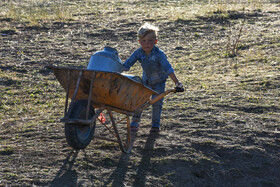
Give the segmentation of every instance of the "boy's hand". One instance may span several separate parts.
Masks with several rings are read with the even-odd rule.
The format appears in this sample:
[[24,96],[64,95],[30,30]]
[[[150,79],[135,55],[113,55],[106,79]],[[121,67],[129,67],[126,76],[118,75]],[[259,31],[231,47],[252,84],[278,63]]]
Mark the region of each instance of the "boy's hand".
[[121,72],[128,71],[130,69],[128,68],[123,65],[122,66]]
[[183,88],[183,84],[179,82],[178,81],[175,85],[177,86],[175,87],[182,88]]
[[179,82],[178,82],[174,85],[176,85],[175,90],[176,88],[176,92],[184,92],[183,84]]

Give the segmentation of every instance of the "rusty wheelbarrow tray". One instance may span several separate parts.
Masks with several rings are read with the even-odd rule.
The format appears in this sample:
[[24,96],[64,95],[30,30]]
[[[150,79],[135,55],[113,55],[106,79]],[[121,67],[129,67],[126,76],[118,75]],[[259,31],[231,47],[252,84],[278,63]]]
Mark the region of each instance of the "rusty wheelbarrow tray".
[[[75,149],[84,149],[89,144],[93,137],[107,140],[117,142],[123,152],[128,153],[132,150],[132,146],[130,128],[130,121],[129,117],[137,113],[142,111],[149,106],[162,98],[171,92],[184,91],[182,90],[174,89],[168,90],[164,93],[160,94],[138,82],[131,79],[119,73],[98,71],[52,66],[46,67],[52,69],[57,79],[66,92],[66,98],[65,103],[64,116],[60,121],[65,123],[65,133],[68,144]],[[98,134],[94,135],[96,127],[96,122],[100,123],[106,128]],[[122,130],[122,136],[118,128],[122,128],[117,124],[126,122]],[[114,136],[113,138],[106,138],[105,131]],[[158,96],[151,100],[151,94],[157,94]],[[114,116],[114,112],[117,113],[118,121]],[[107,112],[107,118],[104,117],[103,112]],[[69,99],[71,99],[70,105],[69,103]],[[111,122],[108,122],[109,118]]]

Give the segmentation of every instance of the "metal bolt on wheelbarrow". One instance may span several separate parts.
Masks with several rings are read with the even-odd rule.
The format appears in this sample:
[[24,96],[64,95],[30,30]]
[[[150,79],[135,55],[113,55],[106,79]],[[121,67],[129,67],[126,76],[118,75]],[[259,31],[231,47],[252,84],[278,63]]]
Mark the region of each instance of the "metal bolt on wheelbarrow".
[[[160,94],[138,82],[119,73],[70,68],[54,66],[48,66],[48,68],[52,69],[57,79],[66,92],[66,98],[65,103],[64,116],[61,120],[61,122],[65,123],[65,134],[68,144],[75,149],[82,149],[86,148],[93,138],[97,138],[118,143],[121,150],[125,153],[131,152],[132,147],[130,127],[130,117],[137,113],[142,111],[171,92],[181,92],[185,90],[179,88],[167,90],[166,92]],[[150,99],[152,94],[159,94],[154,99]],[[103,130],[101,130],[100,126],[103,126]],[[70,105],[69,103],[69,99],[71,99]]]

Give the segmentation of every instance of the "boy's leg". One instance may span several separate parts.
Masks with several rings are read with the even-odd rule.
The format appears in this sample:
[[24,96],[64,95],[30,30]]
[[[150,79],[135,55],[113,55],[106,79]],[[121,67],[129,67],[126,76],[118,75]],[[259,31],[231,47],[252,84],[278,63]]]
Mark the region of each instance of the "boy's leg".
[[139,125],[141,114],[142,113],[139,113],[135,115],[132,117],[132,122],[130,124],[130,130],[133,131],[138,131],[139,129]]
[[162,110],[163,99],[162,99],[158,101],[152,105],[152,127],[158,127],[159,129],[160,125],[160,121]]
[[141,116],[142,112],[137,114],[136,114],[132,117],[132,121],[130,125],[131,126],[133,126],[138,127],[139,125],[140,120],[141,122]]
[[[159,128],[160,126],[160,120],[162,111],[162,107],[164,98],[161,99],[152,105],[152,127],[156,127]],[[159,94],[164,92],[165,90],[165,81],[164,81],[162,82],[161,82],[153,86],[153,89],[157,91]],[[156,97],[158,95],[152,95],[152,99]]]

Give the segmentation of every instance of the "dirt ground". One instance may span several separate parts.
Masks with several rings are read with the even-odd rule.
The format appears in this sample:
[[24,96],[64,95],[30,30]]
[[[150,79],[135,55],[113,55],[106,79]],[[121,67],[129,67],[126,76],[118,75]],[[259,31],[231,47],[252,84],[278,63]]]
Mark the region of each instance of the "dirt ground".
[[[65,20],[40,20],[35,24],[0,14],[0,90],[0,186],[179,186],[280,186],[280,134],[279,130],[280,114],[280,60],[279,56],[280,46],[280,6],[278,1],[240,8],[220,7],[208,14],[198,14],[189,19],[185,17],[171,18],[170,11],[188,11],[172,0],[169,4],[159,1],[157,5],[154,1],[145,4],[157,13],[153,14],[139,10],[138,3],[116,4],[111,3],[106,10],[101,9],[95,12],[88,9],[80,9],[79,13],[74,12],[70,18]],[[63,116],[65,92],[54,77],[53,72],[44,66],[49,65],[85,68],[91,55],[105,46],[116,47],[123,62],[138,46],[136,35],[139,26],[147,21],[160,27],[158,46],[165,51],[178,77],[185,86],[186,92],[166,96],[162,118],[161,133],[152,135],[149,131],[151,119],[150,110],[145,110],[132,152],[128,154],[122,153],[117,144],[94,139],[85,150],[74,151],[66,142],[63,123],[59,121]],[[130,73],[140,75],[142,70],[137,64]],[[173,88],[172,81],[168,80],[167,87]],[[72,7],[74,3],[69,2],[67,6]],[[171,10],[169,6],[178,7]],[[156,6],[162,6],[160,11]]]

